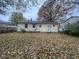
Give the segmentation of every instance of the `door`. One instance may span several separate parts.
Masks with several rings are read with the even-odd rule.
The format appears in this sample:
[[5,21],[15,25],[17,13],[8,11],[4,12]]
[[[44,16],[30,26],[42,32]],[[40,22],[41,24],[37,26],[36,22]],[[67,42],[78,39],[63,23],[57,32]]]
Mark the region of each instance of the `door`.
[[52,27],[50,23],[48,26],[48,32],[51,32],[51,29]]

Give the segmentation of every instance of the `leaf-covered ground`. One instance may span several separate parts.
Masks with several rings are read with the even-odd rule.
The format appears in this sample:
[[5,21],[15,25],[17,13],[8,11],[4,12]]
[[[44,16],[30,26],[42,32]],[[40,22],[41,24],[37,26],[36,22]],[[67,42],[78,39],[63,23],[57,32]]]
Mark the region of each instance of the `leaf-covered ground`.
[[73,58],[75,59],[79,59],[79,38],[77,37],[69,36],[64,34],[56,33],[8,33],[6,34],[0,34],[0,59],[54,59],[58,58],[63,59],[69,59],[67,58],[71,59]]

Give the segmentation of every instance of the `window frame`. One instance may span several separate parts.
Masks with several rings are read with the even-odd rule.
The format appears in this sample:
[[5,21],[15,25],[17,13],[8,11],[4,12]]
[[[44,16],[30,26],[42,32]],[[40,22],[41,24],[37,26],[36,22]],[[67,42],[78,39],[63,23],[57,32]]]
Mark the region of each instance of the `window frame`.
[[53,27],[55,27],[55,24],[53,24]]
[[42,26],[40,23],[39,25],[40,29]]
[[25,24],[25,28],[28,28],[28,24]]
[[36,26],[36,24],[32,24],[32,27],[35,28]]

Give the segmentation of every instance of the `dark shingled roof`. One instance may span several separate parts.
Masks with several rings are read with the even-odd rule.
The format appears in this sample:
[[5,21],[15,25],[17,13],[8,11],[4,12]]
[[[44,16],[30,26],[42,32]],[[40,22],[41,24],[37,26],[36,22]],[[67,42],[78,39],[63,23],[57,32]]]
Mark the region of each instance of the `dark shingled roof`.
[[54,24],[58,25],[58,23],[56,22],[45,22],[33,21],[28,21],[26,22],[21,22],[18,24]]
[[79,21],[79,16],[71,16],[71,17],[64,21],[64,23],[71,21],[74,23],[75,22]]

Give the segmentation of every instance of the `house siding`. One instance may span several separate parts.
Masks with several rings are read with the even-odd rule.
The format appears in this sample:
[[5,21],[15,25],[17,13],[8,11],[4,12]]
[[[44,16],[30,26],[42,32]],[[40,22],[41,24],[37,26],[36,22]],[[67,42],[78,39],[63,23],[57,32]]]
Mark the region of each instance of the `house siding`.
[[[58,32],[58,25],[54,25],[56,26],[54,28],[53,24],[39,24],[35,24],[35,28],[33,28],[33,24],[28,24],[28,28],[25,28],[25,24],[18,24],[17,27],[17,31],[21,31],[23,29],[26,31],[32,31],[36,32],[34,31],[38,32]],[[50,31],[49,30],[49,25],[51,26]],[[41,25],[41,27],[39,26]]]

